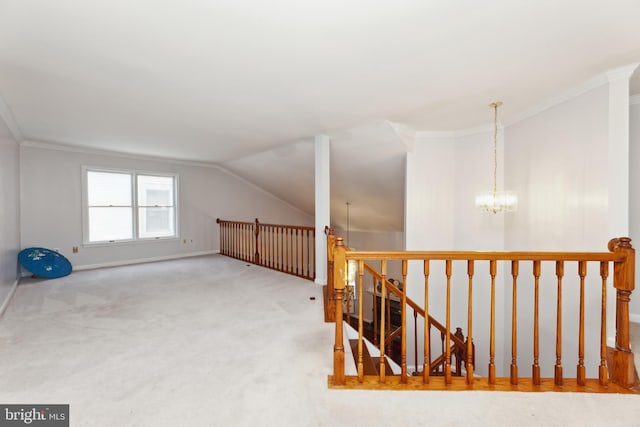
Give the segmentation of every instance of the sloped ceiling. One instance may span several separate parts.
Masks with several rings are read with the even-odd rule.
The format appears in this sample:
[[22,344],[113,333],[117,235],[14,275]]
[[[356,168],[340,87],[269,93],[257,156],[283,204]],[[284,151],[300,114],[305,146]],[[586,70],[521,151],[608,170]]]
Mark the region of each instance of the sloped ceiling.
[[[397,204],[394,194],[402,193],[402,177],[385,177],[380,171],[402,173],[401,142],[385,125],[387,120],[421,131],[452,131],[480,126],[491,120],[486,107],[490,101],[503,100],[501,116],[505,122],[539,103],[608,70],[640,61],[640,2],[633,0],[592,1],[588,0],[397,1],[393,2],[326,0],[223,1],[187,0],[177,2],[92,0],[88,1],[0,0],[0,110],[19,140],[40,141],[219,164],[312,214],[312,155],[309,144],[315,134],[324,133],[333,136],[332,205],[339,206],[352,200],[354,217],[367,204],[360,228],[397,229],[403,212],[385,213],[385,205]],[[633,93],[640,93],[640,83],[634,76]]]

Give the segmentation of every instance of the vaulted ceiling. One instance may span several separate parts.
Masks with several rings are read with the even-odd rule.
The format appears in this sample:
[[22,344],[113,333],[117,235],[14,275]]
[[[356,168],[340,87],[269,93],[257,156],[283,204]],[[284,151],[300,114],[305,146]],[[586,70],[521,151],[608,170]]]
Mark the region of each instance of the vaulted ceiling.
[[[343,183],[332,191],[332,203],[340,210],[348,199],[368,210],[359,228],[402,230],[402,153],[406,148],[388,121],[424,131],[460,130],[486,124],[491,118],[487,103],[499,99],[505,103],[500,115],[505,121],[560,93],[610,69],[640,61],[640,3],[636,0],[572,0],[406,1],[322,0],[225,1],[185,0],[179,2],[91,0],[0,0],[0,110],[19,140],[39,141],[219,164],[306,211],[313,213],[313,134],[326,133],[332,137],[332,181]],[[633,79],[632,92],[640,94],[640,76]],[[391,213],[371,206],[401,206]]]

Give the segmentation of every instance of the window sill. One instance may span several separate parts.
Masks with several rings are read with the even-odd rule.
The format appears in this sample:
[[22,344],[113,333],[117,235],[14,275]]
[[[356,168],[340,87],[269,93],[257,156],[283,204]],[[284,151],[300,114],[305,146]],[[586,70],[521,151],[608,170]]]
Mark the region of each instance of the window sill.
[[179,242],[181,237],[177,236],[178,237],[167,237],[153,238],[130,240],[104,241],[105,242],[83,242],[83,247],[89,248],[90,247],[117,246],[136,245],[153,243],[160,242]]

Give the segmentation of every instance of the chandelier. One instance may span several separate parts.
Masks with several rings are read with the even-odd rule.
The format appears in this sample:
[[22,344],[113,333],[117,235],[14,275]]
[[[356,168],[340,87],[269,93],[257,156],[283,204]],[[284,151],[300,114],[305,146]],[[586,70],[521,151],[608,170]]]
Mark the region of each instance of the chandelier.
[[475,202],[476,206],[486,211],[495,213],[502,212],[509,212],[517,210],[517,206],[518,200],[516,192],[510,191],[497,191],[497,141],[498,127],[497,125],[498,109],[503,103],[498,101],[490,104],[489,106],[494,109],[494,124],[493,147],[493,190],[479,193],[476,194]]

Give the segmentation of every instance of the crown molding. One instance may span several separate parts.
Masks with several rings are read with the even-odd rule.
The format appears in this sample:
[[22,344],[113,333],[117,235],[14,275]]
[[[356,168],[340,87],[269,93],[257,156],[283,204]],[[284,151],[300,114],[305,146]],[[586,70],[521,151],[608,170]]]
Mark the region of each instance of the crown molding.
[[599,75],[580,84],[564,92],[557,96],[551,97],[532,108],[514,116],[510,121],[505,124],[507,127],[529,118],[536,116],[544,111],[571,100],[579,96],[604,85],[608,84],[610,81],[608,72]]
[[17,143],[23,142],[24,138],[23,133],[18,125],[10,108],[0,93],[0,116],[7,126],[10,132]]
[[211,168],[218,168],[219,166],[213,163],[183,160],[164,157],[152,156],[115,151],[86,147],[72,145],[60,143],[34,140],[23,140],[19,145],[23,147],[30,147],[58,151],[62,151],[86,154],[100,155],[123,158],[138,160],[153,161],[157,162],[200,167]]
[[[511,119],[503,123],[503,127],[508,127],[519,122],[537,115],[546,110],[575,98],[583,94],[616,80],[630,77],[638,67],[640,63],[634,63],[625,66],[610,70],[594,77],[556,96],[546,99],[539,104],[521,113],[512,116]],[[416,138],[444,139],[449,138],[457,138],[486,132],[491,130],[491,124],[482,126],[452,131],[419,131],[415,133]],[[635,95],[630,98],[630,105],[640,104],[640,95]]]

